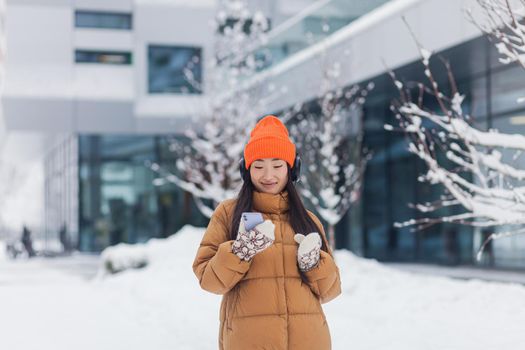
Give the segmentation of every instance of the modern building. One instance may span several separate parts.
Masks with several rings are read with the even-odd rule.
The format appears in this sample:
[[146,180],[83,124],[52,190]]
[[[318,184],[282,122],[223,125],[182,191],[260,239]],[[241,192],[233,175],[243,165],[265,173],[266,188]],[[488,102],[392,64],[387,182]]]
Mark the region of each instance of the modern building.
[[[355,84],[366,86],[371,82],[375,86],[363,106],[364,134],[363,146],[373,155],[366,169],[362,199],[350,211],[337,227],[338,244],[365,256],[387,261],[412,261],[445,264],[464,264],[523,269],[525,265],[525,238],[520,235],[494,241],[479,262],[474,258],[487,233],[473,227],[442,223],[434,225],[420,232],[413,232],[413,227],[396,228],[394,224],[425,216],[408,205],[437,200],[442,193],[442,188],[419,182],[417,177],[425,171],[425,165],[408,151],[406,136],[385,129],[384,124],[397,125],[390,107],[392,102],[400,94],[386,70],[393,69],[399,78],[407,82],[427,82],[416,40],[427,49],[449,61],[460,92],[466,96],[463,107],[467,113],[473,116],[475,125],[481,129],[496,128],[502,132],[524,134],[525,105],[516,103],[518,98],[525,95],[525,71],[518,63],[506,65],[499,62],[499,55],[495,47],[467,17],[466,10],[471,9],[474,17],[482,20],[476,1],[400,0],[386,2],[325,37],[323,41],[311,45],[294,54],[281,58],[281,62],[261,73],[263,84],[288,85],[289,94],[274,102],[272,110],[284,110],[297,103],[314,103],[318,95],[323,64],[341,63],[340,86],[349,87]],[[338,3],[349,6],[355,2],[332,1],[312,11],[341,15],[348,9],[343,6],[335,7]],[[437,58],[430,66],[440,86],[448,86],[447,71]],[[307,22],[308,14],[297,20],[298,26]],[[523,165],[522,156],[514,161]],[[437,214],[454,214],[443,211]]]
[[[7,0],[7,61],[3,121],[6,138],[3,153],[29,143],[28,154],[39,154],[45,163],[46,193],[46,231],[57,232],[64,223],[82,251],[98,251],[117,242],[140,242],[152,237],[166,237],[185,224],[205,225],[207,221],[197,210],[190,195],[173,186],[152,186],[154,175],[144,164],[147,160],[167,164],[175,161],[165,135],[181,135],[206,96],[193,89],[182,76],[181,67],[196,58],[193,75],[206,81],[205,62],[212,46],[213,34],[207,26],[215,11],[215,1],[119,0],[105,1],[83,0]],[[341,64],[341,86],[375,84],[362,109],[364,124],[364,145],[373,155],[366,169],[362,198],[336,227],[338,246],[365,256],[387,261],[407,261],[444,264],[467,264],[505,268],[525,269],[525,239],[519,236],[495,241],[487,255],[479,263],[474,258],[484,233],[469,226],[438,224],[418,233],[411,232],[411,228],[395,228],[394,223],[422,215],[408,206],[440,195],[440,189],[416,181],[423,164],[408,152],[405,136],[385,130],[384,124],[394,123],[390,103],[398,94],[386,71],[385,64],[404,80],[425,81],[417,47],[403,17],[424,47],[450,60],[460,91],[466,95],[465,108],[476,117],[476,125],[481,128],[495,127],[504,132],[524,133],[523,119],[525,106],[516,104],[516,97],[525,96],[525,71],[516,65],[501,65],[496,49],[465,16],[465,8],[476,8],[475,0],[307,1],[288,2],[275,0],[260,2],[272,24],[267,47],[272,53],[272,60],[254,81],[288,87],[288,92],[272,102],[270,109],[259,113],[279,112],[300,102],[307,104],[315,100],[322,77],[321,61]],[[447,74],[437,63],[435,73],[439,81],[446,84]]]
[[213,35],[206,27],[215,14],[215,2],[202,0],[175,4],[166,1],[98,0],[48,0],[7,1],[6,17],[7,51],[6,77],[3,100],[4,153],[24,153],[23,157],[36,157],[43,160],[45,171],[45,230],[48,237],[55,237],[64,224],[81,250],[97,251],[117,242],[139,242],[151,237],[162,237],[175,232],[185,222],[202,225],[206,222],[191,205],[188,195],[172,188],[156,188],[151,183],[153,175],[144,165],[145,160],[162,160],[162,135],[179,133],[189,125],[192,113],[197,111],[204,97],[183,78],[182,70],[191,61],[195,62],[192,69],[195,79],[200,82],[205,73],[203,63],[211,51]]
[[[44,237],[55,240],[64,224],[79,250],[100,251],[106,246],[120,242],[141,242],[153,237],[167,237],[185,224],[205,225],[207,221],[196,208],[190,195],[172,185],[153,186],[154,173],[145,166],[145,161],[154,161],[162,164],[175,162],[167,140],[182,134],[202,108],[206,95],[197,90],[183,75],[183,68],[193,62],[192,73],[197,83],[206,83],[206,63],[210,58],[214,35],[210,22],[216,14],[217,1],[213,0],[184,1],[155,0],[6,0],[6,57],[3,101],[3,112],[0,123],[1,151],[3,156],[16,154],[20,161],[42,161],[45,171]],[[279,5],[274,1],[257,1],[250,5],[262,9],[275,26],[300,10],[308,1]]]

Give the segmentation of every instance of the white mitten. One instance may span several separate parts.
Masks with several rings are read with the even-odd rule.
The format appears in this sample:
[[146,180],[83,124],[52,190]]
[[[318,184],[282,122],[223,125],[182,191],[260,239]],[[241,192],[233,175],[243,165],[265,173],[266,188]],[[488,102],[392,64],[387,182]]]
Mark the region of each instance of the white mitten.
[[320,251],[322,243],[320,235],[316,232],[312,232],[306,236],[301,234],[295,234],[294,239],[299,245],[298,249],[297,258],[299,269],[304,272],[308,271],[312,269],[317,266],[320,258]]
[[252,229],[248,231],[245,228],[243,220],[241,220],[237,237],[232,246],[232,252],[238,256],[241,260],[249,261],[257,254],[261,252],[273,244],[275,237],[274,232],[275,226],[271,220],[266,220]]

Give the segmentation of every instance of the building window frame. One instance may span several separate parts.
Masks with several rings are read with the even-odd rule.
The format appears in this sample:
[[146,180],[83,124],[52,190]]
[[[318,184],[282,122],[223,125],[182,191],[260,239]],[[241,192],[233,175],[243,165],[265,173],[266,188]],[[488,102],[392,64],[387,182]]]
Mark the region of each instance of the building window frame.
[[[148,44],[146,49],[147,53],[147,73],[148,77],[147,82],[147,93],[156,95],[163,94],[202,94],[201,86],[203,78],[202,59],[203,51],[202,47],[187,45],[153,44]],[[189,82],[184,75],[184,69],[191,69],[195,84]],[[181,51],[183,62],[177,62],[177,57],[169,55],[176,55],[177,50]]]
[[133,16],[131,13],[123,12],[104,11],[86,10],[75,10],[74,16],[75,24],[75,28],[84,29],[100,29],[123,30],[133,30]]
[[132,65],[132,53],[125,51],[96,50],[75,49],[75,63],[80,64],[99,64],[122,65]]

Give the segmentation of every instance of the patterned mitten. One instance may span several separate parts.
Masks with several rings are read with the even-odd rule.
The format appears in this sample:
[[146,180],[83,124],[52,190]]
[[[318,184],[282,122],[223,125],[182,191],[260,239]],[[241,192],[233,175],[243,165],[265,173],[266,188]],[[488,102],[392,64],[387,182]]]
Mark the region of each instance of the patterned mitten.
[[299,269],[304,272],[308,271],[316,267],[319,261],[320,257],[320,251],[322,244],[320,236],[318,232],[312,232],[306,236],[301,234],[295,234],[294,238],[297,243],[299,243],[297,258]]
[[256,255],[272,245],[275,239],[274,232],[275,226],[271,220],[266,220],[262,223],[257,225],[252,230],[246,231],[243,220],[241,220],[237,237],[232,246],[232,252],[238,256],[241,260],[249,261]]

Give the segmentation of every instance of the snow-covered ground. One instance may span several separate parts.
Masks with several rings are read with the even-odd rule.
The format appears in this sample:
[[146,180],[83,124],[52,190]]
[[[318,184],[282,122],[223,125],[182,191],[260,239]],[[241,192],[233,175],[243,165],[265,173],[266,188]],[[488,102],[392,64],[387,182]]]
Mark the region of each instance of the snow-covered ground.
[[[147,257],[149,264],[145,268],[125,271],[115,275],[100,275],[88,280],[85,273],[75,274],[75,266],[83,266],[78,255],[54,263],[39,258],[31,261],[9,261],[0,259],[0,348],[21,350],[46,349],[60,350],[64,349],[127,349],[175,349],[182,350],[217,349],[218,316],[220,297],[201,290],[190,268],[204,229],[187,226],[167,240],[151,240],[146,246],[136,246],[140,253],[131,256]],[[440,277],[430,277],[402,272],[382,265],[374,261],[361,259],[346,251],[337,251],[336,258],[341,270],[343,294],[333,301],[324,305],[333,338],[333,349],[447,350],[520,349],[525,343],[525,286],[477,281],[461,281]]]
[[4,241],[0,240],[0,263],[2,263],[7,259],[6,248],[6,243]]

